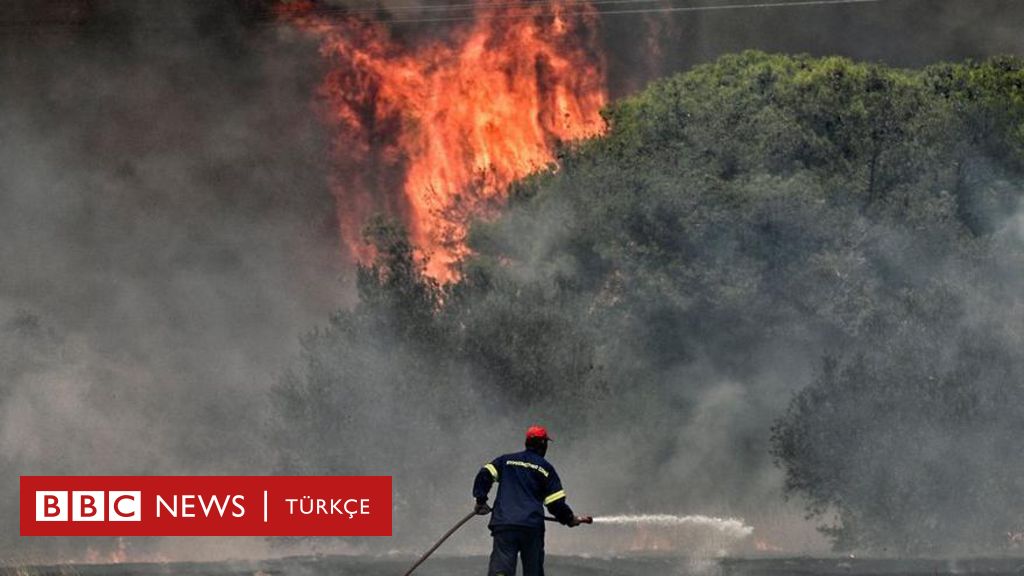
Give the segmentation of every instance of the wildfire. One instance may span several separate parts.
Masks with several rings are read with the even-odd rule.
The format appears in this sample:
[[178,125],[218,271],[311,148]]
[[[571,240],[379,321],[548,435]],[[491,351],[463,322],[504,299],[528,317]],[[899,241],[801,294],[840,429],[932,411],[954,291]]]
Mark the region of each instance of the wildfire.
[[319,9],[310,2],[295,2],[282,6],[281,14],[304,30],[317,34],[331,67],[319,90],[330,122],[336,129],[335,158],[338,168],[333,184],[343,244],[358,258],[369,256],[358,232],[366,218],[377,211],[397,216],[405,222],[418,249],[431,258],[426,273],[443,281],[456,276],[451,266],[466,254],[466,225],[471,216],[485,216],[503,201],[508,183],[553,163],[558,143],[593,136],[605,128],[599,113],[606,100],[603,62],[597,49],[595,10],[578,0],[476,0],[463,23],[431,23],[433,34],[401,34],[365,11]]
[[126,562],[128,557],[128,547],[124,539],[119,537],[115,542],[113,548],[103,551],[93,547],[87,547],[84,562],[92,564],[118,564]]
[[767,540],[762,538],[754,539],[754,547],[756,551],[761,552],[781,552],[783,549],[771,543]]

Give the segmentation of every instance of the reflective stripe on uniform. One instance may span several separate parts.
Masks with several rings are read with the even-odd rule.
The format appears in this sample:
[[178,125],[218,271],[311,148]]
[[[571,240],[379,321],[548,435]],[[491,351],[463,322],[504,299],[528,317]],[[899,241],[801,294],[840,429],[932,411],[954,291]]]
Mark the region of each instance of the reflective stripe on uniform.
[[498,473],[497,469],[491,464],[489,463],[484,466],[485,470],[486,469],[491,473],[495,480],[499,479],[498,478]]
[[565,498],[566,495],[564,490],[560,490],[555,492],[544,499],[543,504],[546,506],[562,498]]

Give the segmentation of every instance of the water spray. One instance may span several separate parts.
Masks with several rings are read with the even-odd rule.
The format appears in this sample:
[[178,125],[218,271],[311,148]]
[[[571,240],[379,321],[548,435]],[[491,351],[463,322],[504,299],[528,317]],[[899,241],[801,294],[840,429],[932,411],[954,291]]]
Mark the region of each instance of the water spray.
[[[739,539],[750,535],[753,531],[753,527],[746,525],[741,519],[712,517],[701,515],[691,515],[681,516],[662,514],[646,514],[642,515],[619,515],[587,517],[580,523],[614,525],[624,525],[668,527],[687,527],[708,528],[716,530],[721,533]],[[554,518],[546,515],[545,520],[550,521],[558,521]]]
[[[753,532],[753,528],[747,525],[740,519],[712,517],[700,515],[679,516],[663,514],[647,514],[643,515],[579,516],[576,519],[579,524],[596,524],[625,526],[634,525],[638,526],[681,527],[711,528],[731,537],[739,539],[749,536]],[[403,576],[409,576],[425,561],[453,534],[475,516],[479,515],[476,511],[472,511],[461,519],[438,540],[435,544],[412,565]],[[558,522],[556,518],[549,516],[545,516],[545,520],[551,522]]]
[[640,525],[664,527],[690,527],[714,529],[723,534],[739,539],[749,536],[753,531],[753,527],[746,525],[741,519],[712,517],[701,515],[693,515],[679,516],[663,514],[648,514],[644,515],[629,515],[599,516],[593,518],[593,524],[622,525]]

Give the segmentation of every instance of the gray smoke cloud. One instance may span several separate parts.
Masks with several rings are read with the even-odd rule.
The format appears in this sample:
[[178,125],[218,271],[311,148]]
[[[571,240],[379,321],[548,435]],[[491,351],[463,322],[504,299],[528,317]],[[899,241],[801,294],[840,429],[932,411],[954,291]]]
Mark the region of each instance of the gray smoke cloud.
[[[942,60],[978,59],[1001,54],[1019,54],[1024,46],[1019,31],[1024,22],[1024,7],[1013,0],[897,0],[873,4],[754,9],[696,12],[610,15],[601,22],[606,45],[612,47],[609,63],[610,84],[614,94],[631,93],[648,81],[716,58],[724,54],[753,49],[770,52],[805,53],[817,56],[837,55],[901,67],[918,67]],[[746,2],[693,2],[692,4],[708,6]],[[622,8],[613,4],[600,9],[610,11]],[[654,2],[643,7],[659,5]]]
[[[17,536],[17,476],[31,474],[270,473],[280,460],[264,443],[266,394],[297,355],[299,336],[351,302],[350,269],[337,252],[325,133],[311,102],[323,69],[314,44],[268,24],[264,2],[68,1],[41,7],[21,1],[0,18],[0,467],[0,558],[15,562],[81,558],[85,547],[116,551],[118,543],[62,539],[29,542]],[[735,439],[755,436],[780,411],[821,350],[765,350],[751,363],[765,394],[755,396],[704,360],[673,368],[666,382],[709,381],[688,396],[639,399],[626,413],[637,419],[687,405],[687,422],[641,451],[620,420],[603,436],[569,439],[551,450],[581,511],[622,512],[669,503],[671,511],[746,516],[747,522],[780,534],[777,543],[806,550],[822,546],[794,507],[780,503],[781,472],[772,466],[764,444],[737,447]],[[601,23],[613,94],[630,93],[652,78],[743,48],[839,54],[902,65],[1020,51],[1024,5],[1010,1],[905,1],[868,7],[689,14],[670,16],[616,16]],[[520,432],[533,415],[495,412],[450,425],[420,411],[422,419],[399,423],[410,434],[394,437],[388,454],[379,438],[352,438],[394,463],[380,473],[409,476],[438,457],[449,459],[430,505],[413,505],[396,492],[396,505],[425,513],[416,528],[441,527],[452,515],[452,504],[465,501],[472,472],[495,453],[518,448]],[[180,540],[165,550],[160,543],[134,544],[152,554],[233,555],[260,545]],[[653,462],[661,473],[642,496],[623,475]],[[379,415],[406,414],[404,398],[361,399]],[[455,550],[479,550],[484,536],[459,535]],[[386,365],[394,351],[367,349],[368,360]],[[614,454],[614,465],[594,466],[596,455]],[[562,534],[554,542],[571,550],[576,536]],[[638,31],[652,30],[656,41],[638,41]],[[422,531],[408,538],[418,545],[433,535]],[[409,440],[424,423],[433,433]],[[475,400],[472,383],[459,390]]]
[[0,29],[0,302],[0,469],[4,469],[0,497],[4,508],[0,558],[80,558],[87,544],[103,552],[114,544],[63,539],[19,539],[15,512],[18,474],[259,474],[272,466],[260,439],[266,392],[297,349],[298,336],[347,301],[324,162],[327,137],[311,107],[311,95],[319,78],[319,64],[292,42],[279,42],[274,32],[245,29],[245,10],[223,2],[64,2],[76,17],[66,25],[67,10],[23,4]]

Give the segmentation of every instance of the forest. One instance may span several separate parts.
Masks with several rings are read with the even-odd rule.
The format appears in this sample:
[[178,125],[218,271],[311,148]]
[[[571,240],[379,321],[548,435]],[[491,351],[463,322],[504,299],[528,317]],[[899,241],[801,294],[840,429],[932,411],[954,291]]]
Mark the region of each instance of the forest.
[[[561,144],[558,164],[514,184],[498,214],[474,222],[457,281],[440,284],[423,273],[427,256],[414,249],[401,225],[381,216],[367,223],[364,234],[377,256],[358,268],[358,304],[338,312],[302,340],[302,355],[273,388],[270,442],[281,449],[280,469],[385,472],[398,454],[421,475],[450,478],[450,446],[488,439],[486,422],[549,421],[561,451],[592,451],[577,458],[594,492],[637,509],[667,500],[691,508],[702,503],[744,510],[779,474],[783,495],[805,506],[837,548],[917,553],[955,549],[997,549],[1024,526],[1024,459],[1019,457],[1024,421],[1023,307],[1024,221],[1019,206],[1024,168],[1024,61],[1007,57],[906,70],[850,60],[744,52],[665,79],[603,111],[609,131],[599,138]],[[395,501],[422,501],[438,487],[398,482]]]

